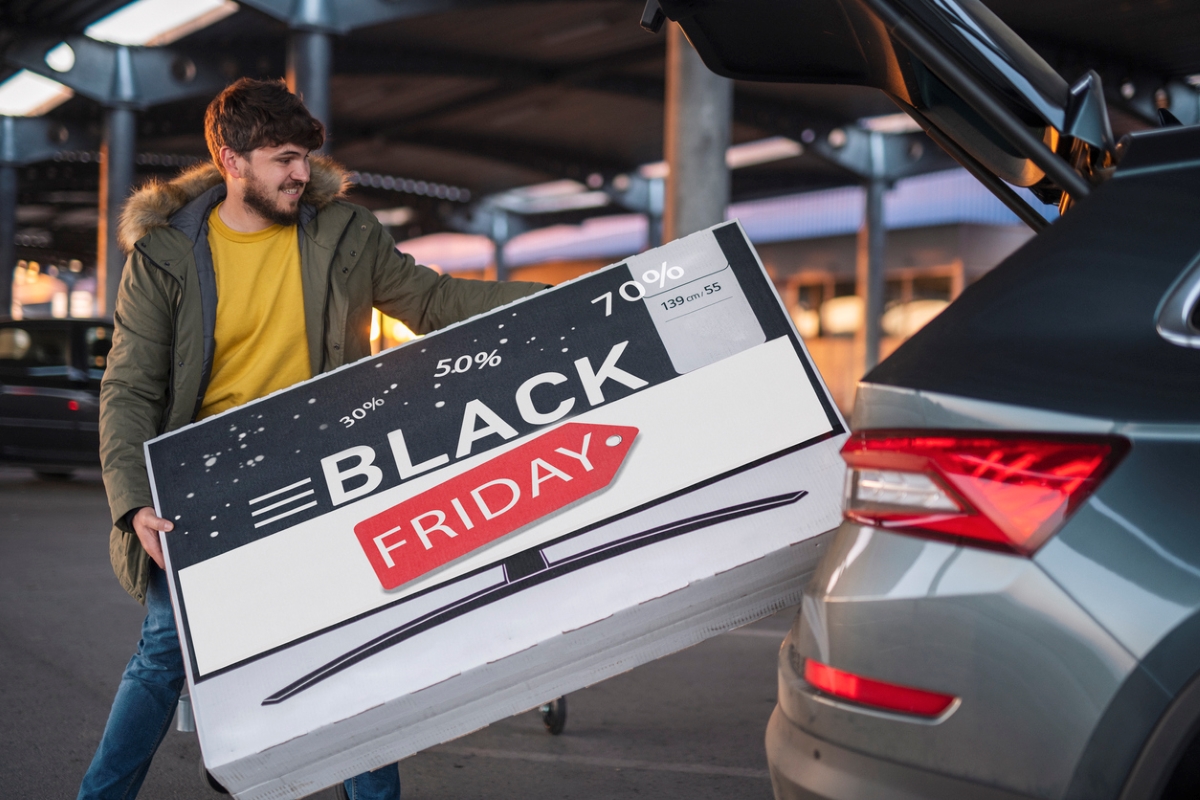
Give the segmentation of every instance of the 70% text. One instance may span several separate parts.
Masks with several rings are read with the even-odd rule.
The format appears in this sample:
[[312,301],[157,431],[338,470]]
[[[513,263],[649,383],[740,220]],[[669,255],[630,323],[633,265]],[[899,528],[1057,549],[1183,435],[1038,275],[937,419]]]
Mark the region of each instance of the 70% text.
[[[668,279],[677,280],[683,277],[685,273],[684,269],[679,266],[668,267],[665,260],[659,269],[652,269],[643,273],[641,277],[644,284],[636,280],[631,280],[624,283],[619,287],[618,292],[623,299],[630,302],[640,300],[647,295],[647,287],[663,289]],[[604,300],[605,304],[605,317],[610,316],[612,312],[612,292],[607,292],[590,301],[593,305]]]

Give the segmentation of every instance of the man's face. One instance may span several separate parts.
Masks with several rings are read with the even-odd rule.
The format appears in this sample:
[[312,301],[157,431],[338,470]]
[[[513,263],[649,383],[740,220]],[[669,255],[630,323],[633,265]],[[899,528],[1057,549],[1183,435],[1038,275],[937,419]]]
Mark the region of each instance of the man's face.
[[244,162],[242,173],[244,190],[243,198],[246,205],[263,218],[275,224],[292,225],[298,221],[301,196],[310,177],[310,170],[307,150],[297,145],[285,144],[279,146],[258,148],[250,152]]

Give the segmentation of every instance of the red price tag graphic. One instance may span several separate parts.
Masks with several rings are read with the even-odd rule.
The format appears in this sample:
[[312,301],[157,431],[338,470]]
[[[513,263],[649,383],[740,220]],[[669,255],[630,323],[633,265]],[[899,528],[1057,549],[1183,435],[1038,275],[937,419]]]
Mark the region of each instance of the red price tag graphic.
[[393,589],[606,487],[614,477],[639,431],[634,427],[568,423],[355,525],[355,533],[384,589]]

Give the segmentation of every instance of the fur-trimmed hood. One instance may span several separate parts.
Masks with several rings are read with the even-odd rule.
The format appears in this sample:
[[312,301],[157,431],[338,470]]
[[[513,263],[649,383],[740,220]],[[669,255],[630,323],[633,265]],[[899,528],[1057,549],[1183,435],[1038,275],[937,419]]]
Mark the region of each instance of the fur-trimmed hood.
[[[188,169],[168,182],[155,179],[139,188],[126,202],[119,221],[118,240],[124,252],[131,252],[135,243],[155,228],[169,227],[172,216],[194,199],[224,180],[214,164],[207,162]],[[311,171],[310,181],[303,194],[303,202],[321,210],[337,199],[344,196],[348,183],[348,173],[328,156],[312,155],[310,159]]]

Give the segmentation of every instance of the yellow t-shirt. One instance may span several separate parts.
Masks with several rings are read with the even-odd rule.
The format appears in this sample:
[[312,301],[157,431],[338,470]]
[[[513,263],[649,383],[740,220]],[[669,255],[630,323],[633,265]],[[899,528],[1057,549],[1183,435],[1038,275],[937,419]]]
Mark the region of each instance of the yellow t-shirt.
[[215,207],[209,218],[208,238],[216,274],[217,303],[213,368],[198,418],[202,419],[292,385],[311,377],[304,313],[302,282],[297,227],[276,225],[254,233],[236,232],[222,222]]

